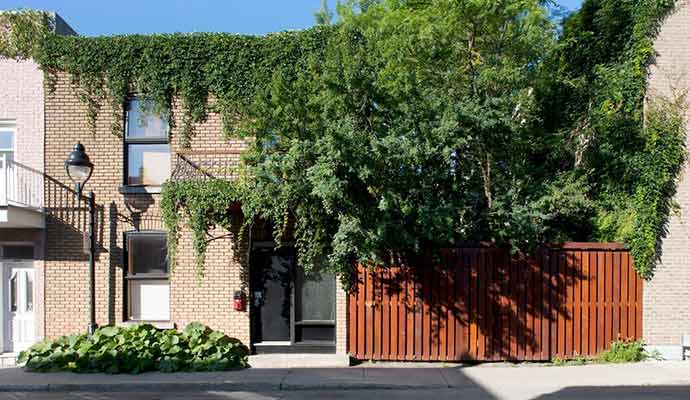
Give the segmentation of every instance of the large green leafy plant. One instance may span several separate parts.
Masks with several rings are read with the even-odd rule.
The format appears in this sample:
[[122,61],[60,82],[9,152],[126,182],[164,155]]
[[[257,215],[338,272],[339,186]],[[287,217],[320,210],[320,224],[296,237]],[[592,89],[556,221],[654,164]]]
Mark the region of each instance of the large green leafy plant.
[[54,371],[124,373],[136,374],[148,371],[174,372],[181,371],[219,371],[247,367],[248,349],[239,340],[228,337],[223,332],[215,331],[199,323],[191,323],[181,332],[173,329],[161,330],[146,324],[125,327],[107,326],[99,328],[92,336],[83,335],[64,336],[54,340],[46,340],[38,343],[20,354],[19,360],[28,370],[41,372]]

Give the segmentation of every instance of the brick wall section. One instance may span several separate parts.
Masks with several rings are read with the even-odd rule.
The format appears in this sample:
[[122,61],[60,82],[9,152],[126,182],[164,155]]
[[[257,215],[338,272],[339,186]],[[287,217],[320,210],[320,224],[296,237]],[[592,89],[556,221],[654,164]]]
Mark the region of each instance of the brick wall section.
[[[123,286],[123,234],[137,226],[141,229],[163,229],[159,207],[160,195],[123,195],[117,191],[123,180],[123,139],[113,134],[110,128],[114,118],[108,105],[101,110],[94,135],[89,132],[85,110],[67,76],[59,75],[53,92],[46,93],[46,139],[45,143],[47,223],[46,268],[46,335],[52,337],[84,330],[88,322],[88,272],[82,236],[87,229],[84,205],[77,205],[63,163],[75,142],[81,141],[96,167],[86,189],[95,191],[99,211],[98,222],[99,250],[97,260],[97,323],[102,324],[120,323],[123,318],[122,290]],[[207,252],[204,279],[197,280],[194,269],[194,254],[189,227],[181,231],[177,265],[171,280],[171,319],[179,328],[192,321],[201,321],[249,344],[249,312],[237,312],[232,309],[232,298],[234,291],[248,288],[247,242],[238,242],[237,230],[242,222],[238,212],[236,227],[231,235],[211,242]],[[223,150],[243,150],[247,145],[241,141],[227,141],[222,137],[220,116],[211,113],[207,121],[197,126],[190,150],[196,153]],[[346,295],[340,290],[337,296],[338,324],[338,351],[344,354],[346,341]],[[183,151],[175,127],[171,133],[172,152]],[[181,126],[181,114],[177,108],[174,116],[177,128]],[[213,235],[227,234],[218,229]]]
[[[67,77],[60,75],[53,91],[46,94],[46,200],[47,204],[46,289],[47,336],[51,337],[84,330],[88,322],[88,279],[87,258],[83,250],[83,233],[87,231],[85,204],[76,205],[69,180],[64,169],[64,161],[76,142],[81,141],[95,166],[94,173],[86,188],[95,192],[98,207],[97,304],[97,323],[102,324],[120,323],[123,319],[123,251],[124,233],[133,230],[163,230],[159,206],[160,194],[121,195],[117,189],[123,184],[124,152],[123,138],[113,134],[110,127],[115,118],[110,107],[104,106],[99,115],[95,135],[89,132],[85,108]],[[194,274],[194,258],[190,235],[184,230],[179,249],[179,261],[171,281],[171,319],[180,327],[193,320],[199,320],[248,342],[248,313],[238,313],[230,310],[233,289],[240,287],[240,263],[235,257],[231,238],[213,241],[209,248],[206,277],[198,282]],[[220,117],[210,114],[208,121],[199,125],[191,150],[200,151],[243,148],[245,143],[224,141],[221,134]],[[172,153],[182,149],[174,129],[171,135]],[[177,126],[181,124],[181,113],[174,112]]]
[[[644,337],[647,344],[660,346],[667,345],[680,346],[681,334],[690,334],[690,170],[686,167],[679,182],[676,200],[682,209],[679,214],[671,216],[668,227],[668,233],[663,241],[661,260],[651,281],[646,284],[644,292]],[[675,90],[690,90],[690,1],[684,0],[678,3],[676,11],[667,18],[655,42],[655,49],[657,53],[656,63],[652,66],[649,84],[649,96],[671,96]]]
[[43,156],[42,151],[44,132],[44,108],[43,73],[33,61],[17,61],[0,58],[0,109],[0,119],[9,119],[16,120],[17,132],[15,147],[15,160],[40,171],[43,171]]
[[[18,61],[0,58],[0,120],[13,120],[16,124],[15,149],[14,160],[39,171],[43,171],[44,111],[44,88],[43,73],[34,61]],[[0,240],[1,244],[22,243],[33,243],[36,250],[34,263],[35,295],[36,302],[35,309],[37,339],[42,339],[44,331],[43,296],[44,285],[43,242],[44,234],[43,230],[0,228]]]

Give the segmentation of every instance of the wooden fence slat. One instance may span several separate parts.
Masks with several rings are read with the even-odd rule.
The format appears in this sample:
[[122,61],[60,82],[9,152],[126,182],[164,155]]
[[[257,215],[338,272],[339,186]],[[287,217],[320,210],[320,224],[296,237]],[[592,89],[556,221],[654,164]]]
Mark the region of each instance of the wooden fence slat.
[[605,296],[605,283],[606,279],[605,266],[605,254],[602,252],[597,252],[597,275],[598,273],[597,301],[597,352],[603,351],[605,344],[605,329],[606,325],[605,308],[606,297]]
[[581,335],[581,354],[584,356],[590,356],[589,344],[590,332],[590,289],[589,254],[583,251],[581,254],[582,264],[581,303],[581,314],[582,318]]
[[612,280],[613,290],[612,294],[613,296],[612,301],[613,305],[612,326],[612,340],[617,340],[621,337],[620,320],[620,311],[621,287],[620,282],[621,276],[620,253],[617,252],[612,255],[613,261],[613,276]]
[[448,336],[446,339],[446,360],[451,361],[455,360],[455,305],[456,307],[455,301],[457,294],[455,284],[456,277],[455,272],[455,267],[456,263],[455,258],[455,250],[450,250],[446,252],[445,266],[446,276],[448,280],[446,287],[446,315],[448,330]]
[[632,257],[621,247],[600,245],[589,248],[583,243],[542,249],[532,257],[511,257],[507,250],[490,248],[448,249],[418,265],[366,268],[358,265],[354,291],[348,297],[347,347],[351,355],[359,359],[392,360],[464,361],[469,360],[547,360],[554,357],[593,356],[605,349],[617,338],[638,339],[642,336],[643,280],[635,273]]
[[382,334],[381,332],[382,349],[381,358],[385,360],[390,360],[390,337],[391,339],[390,330],[390,303],[391,297],[389,293],[390,289],[389,280],[390,282],[390,269],[386,268],[381,273],[382,277],[381,290],[381,300],[382,310],[381,314],[382,318]]
[[391,270],[390,284],[391,288],[390,329],[390,360],[397,361],[400,331],[399,311],[400,291],[400,284],[399,280],[400,268],[401,267],[397,266]]
[[589,273],[590,279],[589,283],[590,287],[589,314],[590,323],[589,332],[589,355],[593,355],[597,353],[597,328],[598,324],[597,313],[597,259],[595,253],[589,253],[589,258],[590,262],[589,269]]
[[582,255],[581,251],[576,251],[574,254],[574,264],[571,270],[572,274],[572,284],[574,291],[574,310],[573,333],[573,353],[578,356],[582,355],[582,341],[581,328],[582,308],[581,285],[582,279],[580,275],[582,271]]
[[439,338],[439,355],[438,359],[444,361],[448,360],[448,331],[450,320],[448,313],[448,289],[450,277],[448,276],[446,267],[448,264],[448,256],[447,252],[444,252],[441,259],[442,261],[439,267],[439,282],[440,288],[439,293],[440,313],[438,319],[439,329],[440,333]]
[[613,253],[606,253],[605,257],[606,261],[606,274],[605,297],[606,299],[605,326],[604,348],[608,348],[613,338],[613,268]]
[[375,305],[373,298],[373,272],[368,271],[364,274],[366,275],[365,291],[365,325],[363,328],[365,332],[365,355],[369,358],[373,358],[374,354],[373,350],[374,340],[373,332],[374,328],[374,322],[373,313]]
[[408,360],[414,360],[417,336],[416,331],[415,324],[417,324],[418,305],[416,297],[416,278],[414,272],[411,267],[406,271],[407,283],[408,309],[409,311],[406,316],[407,320],[406,322],[407,336],[406,342],[407,348],[405,359]]
[[573,357],[573,328],[575,317],[574,291],[573,278],[572,278],[574,266],[574,252],[569,251],[564,254],[564,262],[565,268],[563,272],[564,279],[566,312],[564,316],[565,322],[565,338],[564,357]]
[[559,272],[558,267],[558,262],[559,258],[558,253],[550,253],[549,264],[549,294],[550,298],[549,303],[549,314],[550,322],[549,333],[550,337],[549,348],[549,358],[551,359],[559,355],[558,348],[558,325],[559,315],[561,315],[560,309],[558,277]]
[[621,326],[621,337],[626,340],[630,337],[628,328],[629,293],[628,286],[629,275],[628,270],[629,266],[627,253],[621,253],[621,301],[620,328]]

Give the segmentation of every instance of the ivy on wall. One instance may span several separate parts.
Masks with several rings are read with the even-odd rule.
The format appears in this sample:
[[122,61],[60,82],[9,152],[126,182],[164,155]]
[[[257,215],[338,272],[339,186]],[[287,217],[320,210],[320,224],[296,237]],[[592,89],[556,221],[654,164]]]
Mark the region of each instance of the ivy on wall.
[[340,20],[336,25],[320,25],[303,31],[254,36],[211,33],[98,37],[72,37],[49,34],[44,14],[29,11],[0,15],[0,25],[14,28],[0,32],[0,56],[35,59],[50,78],[66,72],[78,88],[93,132],[104,103],[113,106],[114,134],[122,135],[121,107],[132,92],[156,105],[158,113],[171,113],[179,99],[182,125],[174,131],[187,146],[194,134],[194,124],[204,121],[210,111],[221,114],[226,137],[256,137],[244,160],[247,172],[238,181],[170,182],[165,185],[161,203],[174,267],[182,223],[186,220],[192,230],[197,271],[201,276],[210,232],[215,226],[232,229],[231,204],[241,203],[245,224],[259,217],[274,221],[278,240],[293,219],[300,263],[308,267],[324,264],[347,277],[352,260],[364,261],[383,251],[419,250],[466,240],[488,240],[526,250],[542,241],[577,240],[624,241],[632,252],[638,272],[650,278],[673,203],[677,178],[685,159],[685,97],[650,100],[644,113],[649,64],[654,60],[653,39],[674,2],[670,0],[585,0],[581,10],[565,20],[558,38],[540,0],[477,0],[477,7],[448,0],[427,3],[350,1],[339,8]]
[[587,173],[590,190],[589,197],[597,204],[589,240],[624,242],[632,253],[637,271],[646,278],[652,277],[670,214],[676,206],[673,199],[678,177],[686,158],[685,142],[686,132],[687,88],[679,88],[668,97],[648,92],[649,67],[655,59],[654,41],[667,15],[674,10],[675,0],[618,1],[614,0],[584,0],[580,11],[565,20],[562,36],[551,67],[553,80],[543,101],[551,111],[545,113],[545,124],[551,130],[563,132],[570,138],[577,161],[573,167]]

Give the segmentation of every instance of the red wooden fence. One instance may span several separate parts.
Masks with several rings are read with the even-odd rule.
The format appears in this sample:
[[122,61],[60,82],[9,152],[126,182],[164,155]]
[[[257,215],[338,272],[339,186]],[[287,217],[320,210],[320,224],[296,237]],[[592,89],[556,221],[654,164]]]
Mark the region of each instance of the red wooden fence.
[[438,258],[431,257],[413,268],[401,267],[366,269],[360,266],[355,290],[349,299],[349,352],[357,359],[388,360],[453,361],[470,360],[548,360],[556,357],[593,356],[607,348],[612,340],[629,338],[638,339],[642,334],[642,298],[643,280],[634,272],[631,255],[619,244],[570,243],[557,247],[544,248],[531,258],[510,257],[508,250],[484,247],[443,250]]

